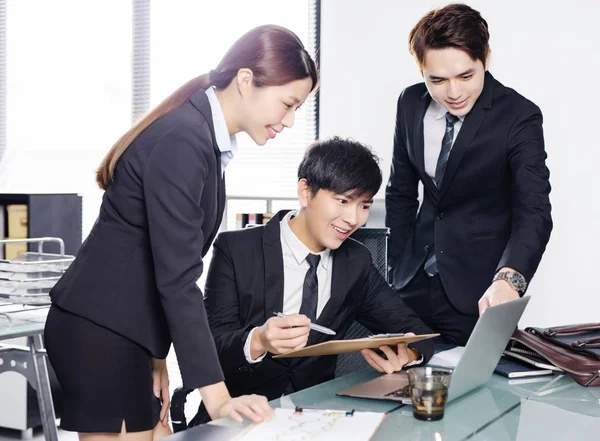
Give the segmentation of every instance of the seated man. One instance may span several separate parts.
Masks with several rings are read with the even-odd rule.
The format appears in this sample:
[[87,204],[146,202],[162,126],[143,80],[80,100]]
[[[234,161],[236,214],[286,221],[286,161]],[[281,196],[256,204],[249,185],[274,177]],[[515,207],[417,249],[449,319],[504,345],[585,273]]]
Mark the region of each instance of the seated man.
[[[374,333],[410,333],[423,334],[432,332],[394,292],[374,266],[368,249],[348,236],[367,222],[373,197],[380,188],[382,177],[377,159],[369,149],[359,143],[336,138],[316,144],[308,150],[299,168],[298,197],[301,207],[299,211],[280,211],[265,226],[221,233],[215,241],[213,258],[207,276],[205,303],[209,321],[229,390],[233,397],[245,394],[262,394],[272,399],[333,379],[337,356],[331,356],[273,359],[272,355],[335,339],[342,339],[353,321],[358,321]],[[370,365],[381,372],[395,372],[410,363],[417,364],[430,358],[433,352],[433,341],[428,340],[407,345],[403,343],[393,348],[382,346],[382,356],[371,350],[363,350],[363,356]],[[334,337],[307,328],[311,321],[336,331]],[[200,413],[192,424],[204,421]],[[283,312],[287,317],[275,317],[276,312]]]

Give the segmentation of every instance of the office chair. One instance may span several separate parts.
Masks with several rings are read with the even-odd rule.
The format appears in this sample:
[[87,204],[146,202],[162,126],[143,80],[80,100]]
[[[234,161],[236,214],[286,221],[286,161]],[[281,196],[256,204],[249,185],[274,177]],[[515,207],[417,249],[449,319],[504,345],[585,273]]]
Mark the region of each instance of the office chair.
[[[388,249],[389,228],[359,228],[351,237],[365,245],[371,253],[373,263],[376,268],[383,276],[387,283],[388,279],[387,259]],[[369,366],[360,353],[338,354],[335,375],[337,377],[360,370]],[[359,323],[354,321],[343,338],[346,339],[365,338],[372,333]]]
[[[389,228],[361,228],[350,236],[365,245],[371,254],[373,263],[388,282],[387,269],[387,245],[389,234]],[[174,392],[171,399],[170,414],[174,433],[187,429],[187,421],[184,411],[187,395],[194,390],[178,387]],[[350,354],[342,354],[338,356],[335,374],[336,377],[350,373],[364,368],[369,366],[360,353],[352,353]],[[370,333],[367,329],[357,322],[353,322],[344,338],[349,339],[367,337]],[[199,420],[195,423],[205,423],[209,421]]]

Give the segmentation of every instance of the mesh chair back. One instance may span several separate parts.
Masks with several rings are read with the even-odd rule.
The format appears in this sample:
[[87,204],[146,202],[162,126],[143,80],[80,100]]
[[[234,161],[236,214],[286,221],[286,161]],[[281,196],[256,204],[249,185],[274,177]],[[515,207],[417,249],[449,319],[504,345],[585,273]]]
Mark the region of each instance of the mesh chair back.
[[[351,237],[365,245],[371,253],[373,264],[388,282],[387,271],[387,261],[389,230],[388,228],[359,228]],[[360,353],[352,353],[348,354],[341,354],[338,356],[335,374],[336,377],[360,370],[369,366]],[[353,339],[366,337],[372,333],[358,322],[353,322],[343,339]]]
[[370,252],[372,257],[372,261],[377,270],[382,274],[387,282],[387,262],[388,248],[389,228],[368,228],[364,227],[357,230],[351,237],[365,245]]

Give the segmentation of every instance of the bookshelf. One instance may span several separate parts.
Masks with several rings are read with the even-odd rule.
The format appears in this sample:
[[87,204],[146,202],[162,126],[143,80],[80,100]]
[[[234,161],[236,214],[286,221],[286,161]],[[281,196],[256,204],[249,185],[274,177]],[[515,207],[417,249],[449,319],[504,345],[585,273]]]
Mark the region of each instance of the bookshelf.
[[[64,241],[66,254],[75,255],[82,241],[82,197],[76,194],[29,194],[5,193],[0,195],[0,236],[7,238],[59,237]],[[59,248],[57,244],[49,243],[43,248],[46,253],[59,253]],[[29,246],[31,251],[36,251],[34,244]],[[0,251],[0,256],[4,257],[4,249]],[[7,250],[13,253],[17,250]]]

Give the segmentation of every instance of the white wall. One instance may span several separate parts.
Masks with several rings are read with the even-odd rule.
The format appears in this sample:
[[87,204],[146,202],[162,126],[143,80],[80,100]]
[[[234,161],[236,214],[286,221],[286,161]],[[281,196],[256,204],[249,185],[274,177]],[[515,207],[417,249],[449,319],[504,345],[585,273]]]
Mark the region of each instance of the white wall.
[[58,0],[51,2],[40,0],[8,0],[7,5],[6,37],[7,113],[7,149],[0,162],[0,193],[77,193],[83,196],[82,230],[84,239],[96,220],[102,195],[95,183],[95,171],[108,149],[130,125],[131,101],[131,66],[132,10],[131,3],[120,0],[106,0],[102,2],[82,2],[75,0]]
[[[550,242],[530,290],[532,299],[520,325],[548,326],[588,321],[600,321],[599,262],[600,239],[598,233],[600,208],[596,178],[600,164],[599,111],[600,36],[597,32],[600,1],[573,0],[568,2],[471,0],[468,4],[481,12],[490,27],[492,56],[490,70],[499,81],[516,90],[539,105],[543,112],[546,144],[551,175],[554,228]],[[384,177],[387,182],[391,158],[396,100],[402,88],[422,80],[407,47],[408,32],[421,16],[433,8],[443,6],[446,2],[381,0],[322,0],[320,129],[322,138],[334,135],[351,137],[371,145],[383,160]]]

